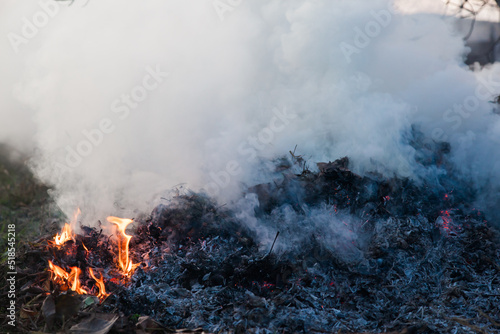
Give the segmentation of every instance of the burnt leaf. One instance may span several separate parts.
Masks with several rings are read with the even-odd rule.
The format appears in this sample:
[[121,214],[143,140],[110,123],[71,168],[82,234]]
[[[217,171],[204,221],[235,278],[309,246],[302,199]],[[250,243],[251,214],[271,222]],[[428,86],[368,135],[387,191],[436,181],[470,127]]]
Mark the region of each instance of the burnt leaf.
[[52,295],[48,295],[44,301],[42,305],[42,313],[49,329],[51,329],[53,325],[54,321],[56,317],[56,308],[54,299]]
[[72,292],[68,292],[70,293],[59,295],[56,299],[55,304],[56,314],[59,319],[67,319],[77,314],[80,308],[81,302],[81,295]]

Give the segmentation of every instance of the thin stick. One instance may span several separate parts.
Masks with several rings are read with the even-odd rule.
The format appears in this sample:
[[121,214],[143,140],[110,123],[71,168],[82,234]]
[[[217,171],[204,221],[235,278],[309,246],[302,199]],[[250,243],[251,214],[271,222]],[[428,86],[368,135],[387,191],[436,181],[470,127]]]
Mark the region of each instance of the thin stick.
[[278,237],[280,232],[278,230],[274,240],[271,248],[267,256],[269,256],[271,253],[274,247],[276,241]]

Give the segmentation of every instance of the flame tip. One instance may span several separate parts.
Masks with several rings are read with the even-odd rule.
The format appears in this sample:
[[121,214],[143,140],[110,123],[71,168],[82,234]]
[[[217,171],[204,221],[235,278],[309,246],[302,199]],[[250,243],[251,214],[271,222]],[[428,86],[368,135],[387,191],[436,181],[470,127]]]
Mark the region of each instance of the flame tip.
[[126,229],[129,224],[133,222],[133,219],[115,217],[113,216],[107,217],[108,222],[115,224],[119,232],[117,236],[118,242],[118,263],[120,268],[125,275],[128,276],[132,273],[139,264],[135,264],[130,260],[129,255],[129,243],[132,237],[131,235],[126,235]]

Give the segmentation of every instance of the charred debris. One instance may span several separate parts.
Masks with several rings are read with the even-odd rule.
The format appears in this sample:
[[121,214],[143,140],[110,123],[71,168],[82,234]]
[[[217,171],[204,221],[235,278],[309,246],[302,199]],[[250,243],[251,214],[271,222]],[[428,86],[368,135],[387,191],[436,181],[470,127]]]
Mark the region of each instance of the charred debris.
[[[361,176],[350,171],[348,158],[317,164],[319,172],[311,172],[305,168],[299,173],[293,172],[292,164],[304,164],[303,159],[291,152],[291,158],[280,164],[282,176],[273,182],[248,188],[246,199],[255,201],[253,216],[260,225],[252,226],[234,208],[218,204],[202,194],[185,193],[158,207],[147,217],[137,219],[130,243],[130,257],[139,265],[129,277],[120,277],[110,269],[116,261],[114,240],[99,228],[82,226],[81,233],[61,248],[47,247],[49,236],[28,244],[19,255],[18,280],[19,284],[18,313],[21,328],[26,331],[89,333],[169,333],[176,332],[245,333],[500,333],[500,250],[497,230],[474,205],[475,194],[469,187],[444,173],[432,184],[372,174]],[[95,286],[88,289],[89,295],[78,294],[55,283],[47,266],[48,259],[65,267],[77,266],[82,269],[81,282],[88,287],[93,280],[86,273],[86,268],[100,268],[108,296],[100,302]],[[419,157],[420,164],[442,164],[450,147],[441,143],[438,148]],[[319,211],[323,222],[320,229],[306,228]],[[262,242],[262,227],[273,233],[267,243]],[[2,300],[7,293],[2,289]]]

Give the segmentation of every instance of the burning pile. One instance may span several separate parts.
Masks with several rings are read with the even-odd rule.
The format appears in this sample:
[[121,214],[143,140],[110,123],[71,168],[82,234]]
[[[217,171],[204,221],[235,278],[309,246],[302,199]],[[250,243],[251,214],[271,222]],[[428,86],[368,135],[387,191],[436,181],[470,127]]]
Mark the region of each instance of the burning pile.
[[[159,205],[148,218],[135,220],[138,225],[133,237],[125,232],[133,220],[111,217],[107,219],[117,230],[109,237],[96,228],[81,226],[81,234],[75,234],[67,226],[38,258],[47,259],[52,286],[45,287],[42,274],[24,287],[25,291],[43,291],[43,302],[33,302],[26,296],[25,305],[38,305],[45,321],[52,328],[71,325],[74,331],[93,330],[121,332],[170,332],[180,328],[200,328],[209,332],[231,331],[238,332],[338,332],[381,331],[440,333],[472,332],[487,333],[500,331],[500,278],[500,251],[497,232],[485,219],[484,215],[471,205],[474,195],[449,178],[442,178],[438,187],[395,178],[385,179],[376,174],[362,177],[348,170],[348,158],[318,165],[320,173],[284,171],[285,178],[250,188],[243,201],[255,214],[251,217],[243,211],[222,207],[203,195],[191,193],[176,196],[166,205]],[[275,232],[268,244],[262,245],[264,230]],[[97,297],[101,302],[90,302]]]
[[[83,264],[87,269],[83,272],[87,278],[92,278],[95,282],[94,288],[82,286],[81,279],[82,270],[77,266],[73,266],[69,267],[70,272],[55,264],[50,259],[48,263],[51,273],[51,279],[58,290],[63,291],[71,290],[78,294],[87,295],[93,294],[97,296],[102,303],[110,294],[106,292],[103,269],[92,268],[95,257],[91,256],[92,252],[86,247],[82,238],[74,235],[71,225],[75,225],[78,217],[81,213],[78,208],[71,224],[65,223],[61,233],[56,235],[53,240],[48,243],[54,247],[54,257],[65,262],[71,262],[76,259],[82,259],[82,248],[84,251],[84,261],[79,261],[79,265]],[[131,219],[124,219],[112,216],[107,218],[108,222],[116,225],[116,265],[119,272],[112,270],[108,272],[108,276],[114,276],[113,280],[125,282],[139,265],[133,263],[129,257],[129,244],[132,236],[126,234],[126,228],[134,221]],[[94,270],[99,273],[99,278],[95,275]]]

